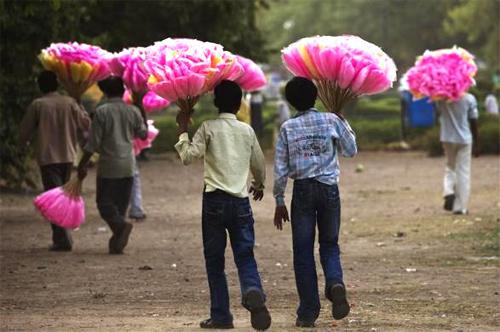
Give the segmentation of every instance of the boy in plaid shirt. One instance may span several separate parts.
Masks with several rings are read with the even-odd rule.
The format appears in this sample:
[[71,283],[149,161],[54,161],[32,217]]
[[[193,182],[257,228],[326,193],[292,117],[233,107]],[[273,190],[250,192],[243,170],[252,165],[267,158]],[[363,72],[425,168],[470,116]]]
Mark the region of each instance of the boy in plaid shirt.
[[338,149],[345,157],[353,157],[357,152],[355,135],[346,120],[339,115],[317,111],[314,107],[317,95],[317,89],[313,82],[305,78],[295,77],[286,85],[285,94],[288,101],[298,112],[296,116],[283,123],[276,147],[274,171],[274,186],[273,193],[276,200],[274,223],[278,230],[282,230],[283,222],[290,221],[284,199],[284,194],[288,177],[294,179],[294,184],[291,211],[295,277],[300,300],[297,314],[296,327],[313,327],[320,311],[320,305],[314,257],[314,247],[316,224],[319,232],[320,258],[326,281],[325,295],[332,303],[332,314],[334,319],[341,319],[347,316],[350,310],[347,300],[340,259],[338,240],[340,225],[340,198],[337,184],[340,174],[337,155]]

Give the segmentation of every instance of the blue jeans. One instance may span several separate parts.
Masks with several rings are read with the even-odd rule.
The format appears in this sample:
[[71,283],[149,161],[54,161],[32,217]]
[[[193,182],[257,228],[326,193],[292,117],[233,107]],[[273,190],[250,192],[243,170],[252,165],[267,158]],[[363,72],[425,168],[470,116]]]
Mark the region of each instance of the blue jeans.
[[317,223],[319,235],[319,248],[320,258],[326,281],[326,287],[338,283],[343,284],[343,279],[338,240],[340,225],[340,199],[337,185],[329,185],[321,183],[313,179],[295,180],[293,191],[291,214],[291,220],[293,240],[294,264],[296,283],[300,299],[300,303],[297,314],[300,319],[313,322],[318,317],[320,310],[320,302],[318,292],[317,278],[314,254],[315,231]]
[[237,267],[242,295],[252,289],[256,289],[262,292],[262,286],[253,251],[255,239],[253,226],[254,221],[250,204],[248,198],[238,198],[221,191],[216,191],[203,194],[202,226],[204,253],[211,298],[211,307],[210,312],[212,320],[223,323],[232,322],[233,317],[230,313],[228,287],[224,270],[225,266],[225,252],[227,237],[226,230],[229,235],[235,263]]

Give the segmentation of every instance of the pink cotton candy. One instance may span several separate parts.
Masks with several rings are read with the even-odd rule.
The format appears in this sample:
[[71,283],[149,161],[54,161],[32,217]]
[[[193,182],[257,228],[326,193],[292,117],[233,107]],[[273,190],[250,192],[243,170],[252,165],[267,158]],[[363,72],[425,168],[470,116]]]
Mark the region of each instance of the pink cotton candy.
[[241,56],[236,55],[237,60],[243,72],[235,81],[243,90],[250,91],[254,91],[262,88],[266,85],[267,81],[264,73],[260,67],[256,63],[251,60]]
[[61,187],[57,187],[41,194],[35,198],[34,203],[35,207],[39,210],[45,219],[58,226],[65,228],[74,229],[79,227],[85,221],[85,208],[83,198],[79,195],[74,197],[70,195]]
[[155,93],[151,91],[148,91],[144,96],[142,102],[145,111],[148,112],[152,112],[156,111],[161,110],[169,106],[170,102],[167,100],[159,96]]
[[[282,59],[286,67],[295,75],[312,79],[316,81],[324,80],[337,82],[341,89],[347,89],[356,95],[378,93],[391,87],[396,78],[396,67],[392,59],[377,46],[366,41],[356,36],[320,36],[304,38],[290,45],[282,50]],[[372,75],[377,77],[378,83],[374,85]],[[377,90],[371,91],[367,86],[376,86]],[[380,79],[380,72],[384,73],[385,79]],[[373,83],[365,85],[365,80]],[[364,85],[364,89],[360,90]]]
[[405,74],[410,90],[414,96],[419,97],[427,96],[434,100],[442,100],[440,99],[455,101],[459,99],[471,86],[475,84],[474,77],[477,71],[477,67],[471,54],[463,48],[455,47],[449,49],[444,49],[433,51],[426,51],[422,56],[418,57],[413,67]]
[[43,49],[38,57],[45,69],[52,71],[57,75],[61,83],[71,96],[79,99],[84,92],[94,83],[105,78],[111,74],[109,63],[110,53],[96,46],[74,42],[72,43],[53,43],[47,48]]
[[138,155],[142,150],[147,148],[151,148],[153,142],[159,133],[159,131],[154,125],[154,121],[152,120],[148,120],[148,129],[147,138],[144,140],[137,138],[134,139],[133,144],[134,155]]
[[396,67],[392,59],[377,46],[356,36],[343,35],[345,36],[320,36],[304,38],[288,46],[282,50],[282,59],[287,69],[295,75],[311,79],[318,85],[320,98],[329,110],[339,112],[343,104],[360,95],[369,95],[379,93],[390,88],[396,78]]

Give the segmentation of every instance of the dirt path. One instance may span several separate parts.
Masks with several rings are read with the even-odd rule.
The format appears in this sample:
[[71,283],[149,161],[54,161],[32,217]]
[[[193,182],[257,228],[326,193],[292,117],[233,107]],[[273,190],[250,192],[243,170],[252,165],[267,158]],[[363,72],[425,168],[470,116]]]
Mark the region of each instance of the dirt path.
[[[353,308],[349,317],[333,326],[326,300],[315,330],[362,331],[500,331],[499,243],[500,209],[500,157],[483,157],[473,160],[473,179],[470,215],[459,219],[441,210],[441,182],[443,159],[430,159],[419,153],[363,153],[353,160],[342,159],[342,228],[341,243],[346,282]],[[94,173],[90,173],[85,188],[88,218],[86,224],[73,233],[75,245],[72,253],[54,253],[46,251],[50,241],[49,226],[36,214],[31,204],[32,196],[2,194],[0,205],[0,264],[0,331],[198,331],[198,322],[208,316],[208,290],[202,256],[200,219],[202,178],[202,163],[183,168],[173,155],[166,155],[141,165],[145,202],[148,218],[145,223],[136,224],[124,256],[111,256],[106,253],[110,233],[98,216],[94,201]],[[256,254],[273,317],[272,331],[294,331],[295,311],[297,300],[292,265],[290,225],[282,232],[273,230],[272,166],[269,162],[266,196],[262,202],[253,205],[256,222]],[[227,251],[227,268],[235,326],[242,331],[251,331],[248,314],[241,306],[237,276],[230,251]],[[366,168],[361,174],[354,171],[359,162]],[[320,289],[324,286],[320,273]]]

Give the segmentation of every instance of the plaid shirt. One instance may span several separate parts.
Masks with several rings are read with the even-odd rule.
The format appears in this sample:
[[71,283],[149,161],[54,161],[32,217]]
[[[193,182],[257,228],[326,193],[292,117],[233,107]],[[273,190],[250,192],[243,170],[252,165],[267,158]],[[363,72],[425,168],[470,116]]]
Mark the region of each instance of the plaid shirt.
[[274,169],[274,185],[273,192],[277,205],[284,205],[284,194],[288,177],[295,179],[313,178],[318,181],[327,184],[334,184],[338,182],[340,173],[337,155],[337,146],[344,157],[352,157],[358,152],[354,133],[347,122],[332,113],[319,112],[313,108],[304,112],[300,112],[293,118],[283,123],[276,147]]

